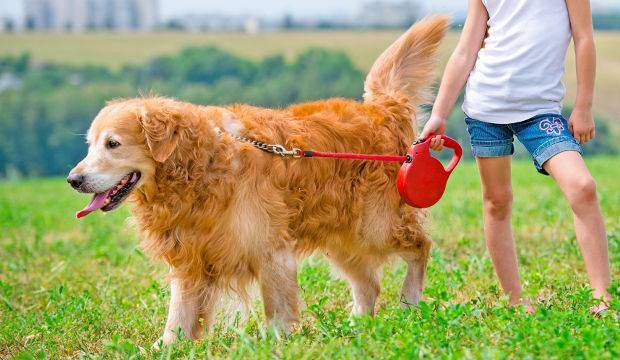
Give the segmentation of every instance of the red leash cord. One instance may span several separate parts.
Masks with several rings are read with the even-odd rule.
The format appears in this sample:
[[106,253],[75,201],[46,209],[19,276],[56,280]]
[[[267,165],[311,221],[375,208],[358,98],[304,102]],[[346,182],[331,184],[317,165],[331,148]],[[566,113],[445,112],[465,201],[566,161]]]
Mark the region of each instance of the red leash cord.
[[325,152],[309,150],[303,150],[296,148],[288,149],[279,144],[269,144],[254,139],[227,133],[218,128],[215,128],[216,133],[221,134],[225,133],[235,139],[249,144],[261,150],[285,157],[290,156],[296,158],[310,158],[314,157],[343,159],[364,160],[368,160],[388,162],[408,163],[412,161],[411,155],[400,156],[394,155],[358,154],[356,153],[341,153]]
[[410,156],[382,155],[367,154],[347,153],[337,153],[327,152],[313,151],[309,150],[307,151],[303,151],[300,153],[300,157],[309,158],[313,157],[332,158],[344,159],[365,160],[370,160],[388,162],[395,162],[404,163],[410,161]]

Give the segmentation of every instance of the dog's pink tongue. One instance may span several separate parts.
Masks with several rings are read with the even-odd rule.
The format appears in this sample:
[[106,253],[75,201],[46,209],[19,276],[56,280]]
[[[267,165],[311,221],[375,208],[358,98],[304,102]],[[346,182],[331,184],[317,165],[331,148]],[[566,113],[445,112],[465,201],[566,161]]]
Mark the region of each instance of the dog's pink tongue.
[[76,218],[80,219],[81,218],[91,213],[92,212],[97,210],[104,206],[104,203],[109,191],[107,191],[99,194],[95,194],[90,202],[83,210],[76,212]]

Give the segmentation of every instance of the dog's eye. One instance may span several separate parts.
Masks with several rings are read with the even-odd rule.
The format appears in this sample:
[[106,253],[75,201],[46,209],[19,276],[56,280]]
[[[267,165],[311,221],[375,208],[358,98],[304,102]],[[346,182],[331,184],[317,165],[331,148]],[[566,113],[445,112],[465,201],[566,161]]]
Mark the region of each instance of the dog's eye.
[[114,149],[120,146],[121,144],[118,142],[112,139],[109,139],[107,143],[107,147],[110,149]]

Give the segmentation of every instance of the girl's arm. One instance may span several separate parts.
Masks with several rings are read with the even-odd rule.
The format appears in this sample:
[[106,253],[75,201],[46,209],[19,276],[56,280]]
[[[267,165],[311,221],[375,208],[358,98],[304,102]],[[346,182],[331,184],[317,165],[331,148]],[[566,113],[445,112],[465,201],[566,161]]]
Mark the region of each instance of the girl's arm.
[[593,36],[593,30],[590,4],[588,0],[566,0],[571,25],[576,57],[577,83],[577,87],[576,98],[574,108],[569,121],[571,131],[578,142],[584,144],[591,140],[595,137],[595,126],[592,111],[596,66],[596,54]]
[[[426,138],[429,134],[434,133],[439,134],[445,132],[446,121],[451,111],[475,64],[478,53],[483,43],[487,29],[488,13],[481,0],[468,0],[468,9],[466,21],[458,43],[446,66],[437,97],[434,104],[431,116],[420,135],[420,138]],[[435,150],[440,150],[443,146],[443,141],[438,138],[431,141],[431,147]]]

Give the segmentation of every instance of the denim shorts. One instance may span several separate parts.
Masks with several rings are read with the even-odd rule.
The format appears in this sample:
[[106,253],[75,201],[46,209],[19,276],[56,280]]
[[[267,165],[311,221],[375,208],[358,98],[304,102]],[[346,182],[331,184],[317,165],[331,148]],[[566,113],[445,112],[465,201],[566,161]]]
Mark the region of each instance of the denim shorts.
[[549,175],[543,168],[543,164],[552,157],[559,153],[566,151],[573,151],[582,152],[582,148],[576,141],[569,130],[568,121],[560,114],[543,114],[521,122],[509,124],[498,124],[485,122],[473,119],[466,115],[465,119],[470,137],[473,156],[483,158],[509,156],[514,154],[513,136],[516,136],[529,152],[533,158],[535,167],[541,174]]

